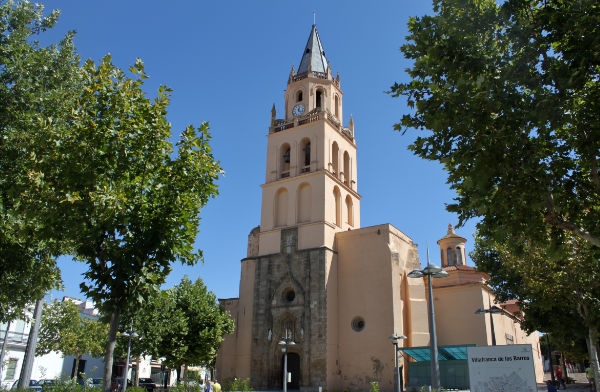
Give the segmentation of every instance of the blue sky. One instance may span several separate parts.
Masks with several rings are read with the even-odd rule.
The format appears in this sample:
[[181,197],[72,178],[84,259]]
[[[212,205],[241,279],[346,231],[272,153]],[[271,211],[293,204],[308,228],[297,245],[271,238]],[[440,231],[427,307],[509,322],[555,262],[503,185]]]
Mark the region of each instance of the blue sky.
[[[260,223],[261,185],[264,181],[267,136],[272,104],[282,113],[284,89],[293,63],[297,68],[316,13],[316,23],[327,56],[335,73],[339,72],[344,96],[344,125],[353,115],[358,149],[358,190],[361,195],[361,223],[363,227],[390,222],[418,243],[421,260],[425,259],[425,245],[429,244],[433,262],[440,264],[437,240],[445,235],[448,223],[457,224],[457,217],[445,211],[445,204],[452,201],[454,194],[446,183],[446,174],[438,163],[421,160],[406,149],[417,133],[409,130],[404,136],[392,128],[407,110],[404,99],[391,97],[385,93],[394,82],[408,80],[405,70],[409,65],[398,48],[406,41],[408,17],[431,13],[431,2],[424,0],[412,1],[384,0],[369,3],[362,1],[195,1],[181,0],[168,2],[129,0],[125,1],[54,0],[43,2],[48,9],[61,8],[62,14],[57,27],[42,36],[42,42],[55,42],[69,30],[77,30],[75,43],[82,58],[98,60],[110,52],[116,65],[126,69],[141,57],[150,77],[145,84],[148,95],[155,96],[159,85],[164,84],[174,89],[168,117],[176,134],[187,125],[210,121],[213,136],[212,147],[226,173],[219,181],[220,195],[203,209],[197,246],[204,250],[205,264],[192,267],[175,266],[165,286],[176,284],[185,273],[193,279],[201,277],[220,298],[238,297],[240,259],[245,258],[248,232]],[[53,297],[67,295],[81,298],[79,284],[86,265],[61,257],[65,292],[54,292]],[[472,249],[475,222],[469,222],[456,232],[467,238],[467,252]]]

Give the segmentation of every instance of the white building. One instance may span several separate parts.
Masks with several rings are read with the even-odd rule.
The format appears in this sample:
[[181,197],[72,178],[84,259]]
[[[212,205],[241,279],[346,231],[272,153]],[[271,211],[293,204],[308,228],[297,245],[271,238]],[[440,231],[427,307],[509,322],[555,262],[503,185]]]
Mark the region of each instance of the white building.
[[[10,388],[20,375],[29,334],[31,327],[31,323],[23,320],[17,320],[10,323],[7,337],[7,341],[0,379],[0,385],[5,388]],[[54,379],[63,376],[72,377],[75,373],[75,356],[69,356],[63,357],[59,352],[52,352],[46,355],[35,357],[33,365],[31,379],[37,380],[44,379]],[[104,364],[103,358],[93,358],[85,354],[80,361],[79,372],[85,373],[87,378],[101,378]],[[65,296],[63,300],[73,301],[77,304],[82,317],[98,318],[98,312],[91,300],[83,301]],[[0,341],[4,338],[7,332],[7,325],[3,323],[0,326]]]

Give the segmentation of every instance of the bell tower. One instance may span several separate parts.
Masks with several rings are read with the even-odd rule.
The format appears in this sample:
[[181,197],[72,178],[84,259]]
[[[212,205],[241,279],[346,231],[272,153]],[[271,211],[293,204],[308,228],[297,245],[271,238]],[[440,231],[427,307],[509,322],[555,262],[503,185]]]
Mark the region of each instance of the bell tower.
[[293,65],[288,80],[284,100],[283,118],[278,118],[275,104],[272,109],[268,140],[265,184],[262,185],[262,208],[259,241],[259,255],[272,254],[280,251],[281,231],[289,227],[298,227],[298,250],[325,246],[333,250],[335,232],[360,228],[360,197],[357,192],[356,147],[354,135],[354,123],[352,117],[347,127],[342,125],[343,105],[339,74],[334,78],[315,25],[313,25],[297,71]]

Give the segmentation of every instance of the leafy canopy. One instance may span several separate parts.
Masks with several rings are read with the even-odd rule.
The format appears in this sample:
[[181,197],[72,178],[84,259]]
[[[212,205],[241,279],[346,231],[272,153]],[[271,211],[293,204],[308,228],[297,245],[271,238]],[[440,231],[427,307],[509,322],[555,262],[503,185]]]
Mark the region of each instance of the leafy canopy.
[[600,7],[596,0],[509,0],[499,3],[494,0],[434,0],[434,15],[410,18],[408,42],[402,46],[403,54],[415,62],[408,72],[411,81],[392,85],[392,96],[405,96],[414,112],[404,115],[395,130],[416,129],[420,133],[410,148],[419,157],[442,162],[448,172],[448,181],[457,194],[455,202],[446,208],[459,214],[460,224],[473,217],[481,219],[478,228],[481,236],[502,240],[508,233],[522,232],[532,241],[543,241],[550,227],[559,229],[600,247],[600,178],[598,168],[600,153],[600,39]]
[[78,358],[85,354],[95,357],[100,357],[103,353],[108,331],[108,324],[89,318],[84,318],[80,313],[76,304],[68,300],[65,300],[61,302],[45,303],[42,315],[38,344],[36,350],[36,355],[43,355],[53,351],[59,352],[64,356],[72,355]]
[[[132,322],[134,330],[141,336],[136,342],[132,342],[132,352],[136,355],[146,354],[158,358],[165,358],[165,364],[171,368],[179,368],[186,365],[210,365],[214,361],[218,349],[225,335],[233,332],[233,323],[228,312],[223,309],[214,294],[208,290],[200,278],[193,283],[186,275],[179,284],[172,288],[157,292],[139,307],[127,311],[123,316],[122,325],[127,327]],[[123,341],[118,351],[123,355],[127,352]]]
[[48,147],[47,133],[59,132],[73,101],[73,92],[80,83],[79,59],[74,50],[72,33],[67,34],[59,45],[42,47],[32,38],[54,26],[59,14],[57,10],[44,17],[43,6],[24,1],[16,2],[8,1],[0,4],[0,318],[3,322],[24,316],[23,311],[28,304],[43,296],[44,292],[56,286],[60,278],[53,256],[62,253],[67,247],[61,232],[53,226],[57,216],[46,209],[50,189],[44,183],[44,172],[52,168],[47,166],[45,157],[53,153],[53,149]]

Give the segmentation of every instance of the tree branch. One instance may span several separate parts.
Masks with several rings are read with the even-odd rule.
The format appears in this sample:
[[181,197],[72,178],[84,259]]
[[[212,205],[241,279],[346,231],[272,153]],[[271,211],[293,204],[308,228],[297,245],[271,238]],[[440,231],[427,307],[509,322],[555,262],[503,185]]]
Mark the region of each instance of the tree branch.
[[598,169],[598,161],[594,158],[596,157],[592,157],[591,164],[591,176],[592,180],[595,185],[597,191],[600,192],[600,177]]
[[571,222],[566,221],[559,217],[556,211],[553,199],[551,193],[547,193],[545,199],[546,199],[547,211],[544,215],[545,221],[554,226],[569,232],[575,235],[584,240],[589,242],[595,246],[600,247],[600,238],[591,234],[577,225]]

